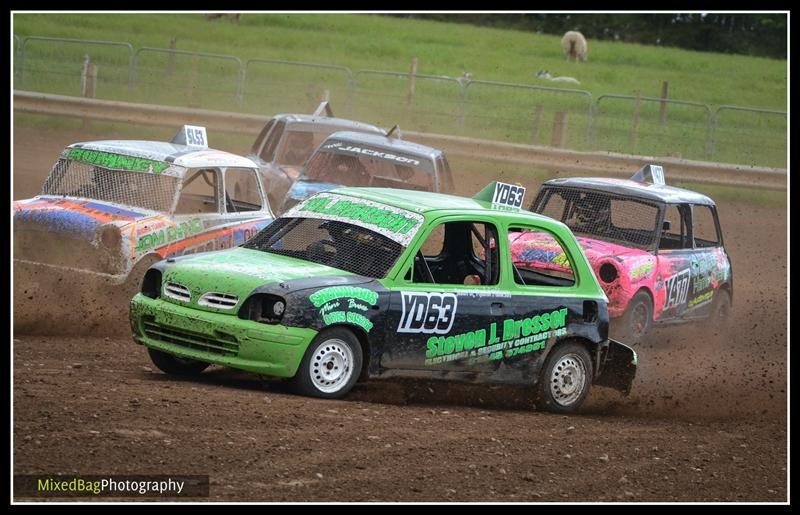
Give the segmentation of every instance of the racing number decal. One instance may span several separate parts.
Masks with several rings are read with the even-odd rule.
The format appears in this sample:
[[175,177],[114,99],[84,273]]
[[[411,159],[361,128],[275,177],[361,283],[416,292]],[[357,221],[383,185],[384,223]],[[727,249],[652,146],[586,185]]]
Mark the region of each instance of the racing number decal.
[[442,293],[401,292],[402,304],[402,312],[397,332],[402,333],[425,333],[446,334],[450,332],[454,322],[457,306],[457,298],[454,294]]
[[526,191],[524,187],[504,183],[497,181],[492,201],[493,204],[499,204],[517,208],[521,207],[524,199],[525,191]]
[[207,148],[206,127],[184,125],[184,127],[186,142],[187,146]]
[[664,176],[663,167],[659,165],[650,165],[650,169],[653,179],[653,183],[659,185],[664,185],[665,183]]
[[690,280],[690,270],[686,269],[666,279],[665,284],[666,291],[664,309],[665,310],[682,305],[686,303]]

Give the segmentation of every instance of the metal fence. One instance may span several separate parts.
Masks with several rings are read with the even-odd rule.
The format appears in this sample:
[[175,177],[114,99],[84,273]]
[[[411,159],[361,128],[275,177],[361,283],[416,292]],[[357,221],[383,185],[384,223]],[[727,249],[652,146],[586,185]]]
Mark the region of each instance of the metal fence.
[[337,116],[348,117],[388,127],[397,124],[407,130],[468,136],[515,143],[528,143],[582,150],[599,150],[655,156],[668,156],[786,168],[788,118],[787,112],[738,106],[719,106],[715,110],[703,103],[650,97],[607,94],[595,98],[586,90],[498,82],[416,73],[370,70],[353,71],[344,66],[264,59],[241,60],[234,56],[161,48],[134,48],[130,43],[32,36],[23,38],[14,35],[14,89],[71,95],[81,95],[82,70],[87,59],[97,66],[97,85],[92,90],[97,98],[270,115],[279,112],[311,112],[323,98],[330,98]]
[[243,68],[241,60],[237,57],[203,52],[193,52],[170,49],[144,47],[135,51],[131,73],[132,101],[146,101],[157,97],[161,103],[201,108],[227,107],[241,104]]
[[703,103],[647,97],[609,94],[599,96],[596,102],[592,140],[595,147],[613,151],[664,156],[669,155],[691,159],[706,159],[710,158],[709,141],[711,118],[711,108]]
[[249,112],[261,114],[274,114],[282,112],[297,112],[299,106],[316,106],[322,98],[326,96],[337,100],[335,107],[336,111],[348,110],[345,106],[352,90],[353,73],[348,67],[322,64],[263,59],[251,59],[246,62],[242,86],[244,102],[243,107]]

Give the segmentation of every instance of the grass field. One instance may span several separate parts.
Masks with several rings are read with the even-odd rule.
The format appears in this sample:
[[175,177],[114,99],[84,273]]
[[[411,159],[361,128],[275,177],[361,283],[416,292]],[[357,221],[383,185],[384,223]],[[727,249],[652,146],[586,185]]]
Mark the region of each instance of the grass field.
[[[97,97],[270,114],[280,111],[311,110],[326,89],[330,91],[336,113],[390,126],[398,122],[405,128],[518,142],[551,143],[556,111],[569,113],[566,147],[705,159],[770,166],[786,166],[786,117],[745,113],[720,117],[712,153],[709,143],[707,113],[700,107],[669,105],[668,124],[658,123],[659,103],[642,103],[638,134],[631,133],[633,101],[608,98],[599,101],[593,128],[588,113],[588,96],[472,83],[464,96],[457,82],[419,78],[414,102],[407,102],[408,80],[404,77],[375,74],[359,74],[354,90],[343,73],[335,70],[260,63],[249,67],[241,96],[237,96],[238,64],[233,60],[178,57],[172,60],[165,53],[144,51],[139,55],[135,86],[128,87],[128,56],[123,48],[62,44],[31,40],[26,49],[23,73],[16,76],[16,84],[25,89],[78,95],[80,66],[86,53],[99,65]],[[473,79],[565,88],[565,84],[536,80],[535,71],[546,68],[556,75],[575,76],[595,101],[604,94],[659,96],[663,80],[669,82],[670,98],[705,103],[714,107],[727,104],[786,110],[787,62],[782,60],[715,54],[631,44],[590,41],[588,63],[566,63],[561,56],[559,37],[438,22],[401,19],[373,15],[245,14],[237,24],[227,20],[208,21],[200,14],[15,14],[13,28],[15,36],[44,36],[130,42],[137,49],[145,47],[167,48],[175,37],[177,49],[235,56],[243,62],[255,58],[308,62],[345,66],[353,70],[408,71],[412,57],[419,58],[418,73],[454,77],[469,71]],[[538,124],[533,122],[537,108],[543,109]]]

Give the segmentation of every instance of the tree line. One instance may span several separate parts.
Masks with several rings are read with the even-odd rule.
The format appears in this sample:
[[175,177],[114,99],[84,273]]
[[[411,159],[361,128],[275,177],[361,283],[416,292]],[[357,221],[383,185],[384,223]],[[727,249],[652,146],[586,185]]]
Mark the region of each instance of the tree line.
[[693,50],[758,56],[785,59],[787,55],[787,14],[717,14],[713,13],[659,14],[559,14],[541,13],[519,14],[446,14],[420,14],[390,14],[394,16],[444,21],[559,35],[569,30],[578,30],[588,39],[620,41],[683,48]]

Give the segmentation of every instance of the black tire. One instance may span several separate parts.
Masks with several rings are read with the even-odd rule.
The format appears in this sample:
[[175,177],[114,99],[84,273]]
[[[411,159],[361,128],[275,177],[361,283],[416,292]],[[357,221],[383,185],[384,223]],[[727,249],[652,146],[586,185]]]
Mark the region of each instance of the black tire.
[[713,337],[712,341],[715,346],[719,347],[724,344],[727,338],[730,321],[732,301],[730,293],[725,290],[720,290],[715,293],[710,317],[707,321],[701,322],[708,330],[713,332]]
[[573,413],[578,410],[588,395],[593,379],[593,370],[592,361],[586,347],[576,342],[567,342],[559,345],[551,351],[540,374],[539,382],[537,386],[537,398],[546,410],[558,413]]
[[298,394],[320,398],[337,399],[345,396],[352,389],[359,377],[362,364],[362,350],[357,338],[350,330],[338,326],[321,332],[312,340],[296,373],[290,382],[291,388]]
[[729,319],[731,315],[732,302],[730,293],[726,290],[719,290],[715,299],[712,311],[712,322],[715,324],[722,324],[722,327],[729,322]]
[[651,329],[653,317],[653,309],[652,302],[649,295],[643,291],[639,291],[634,296],[630,302],[626,311],[620,319],[622,339],[624,343],[631,345],[636,345],[640,343]]
[[148,348],[148,352],[153,363],[162,371],[170,375],[185,376],[195,376],[201,374],[211,364],[186,358],[180,358],[156,349]]

